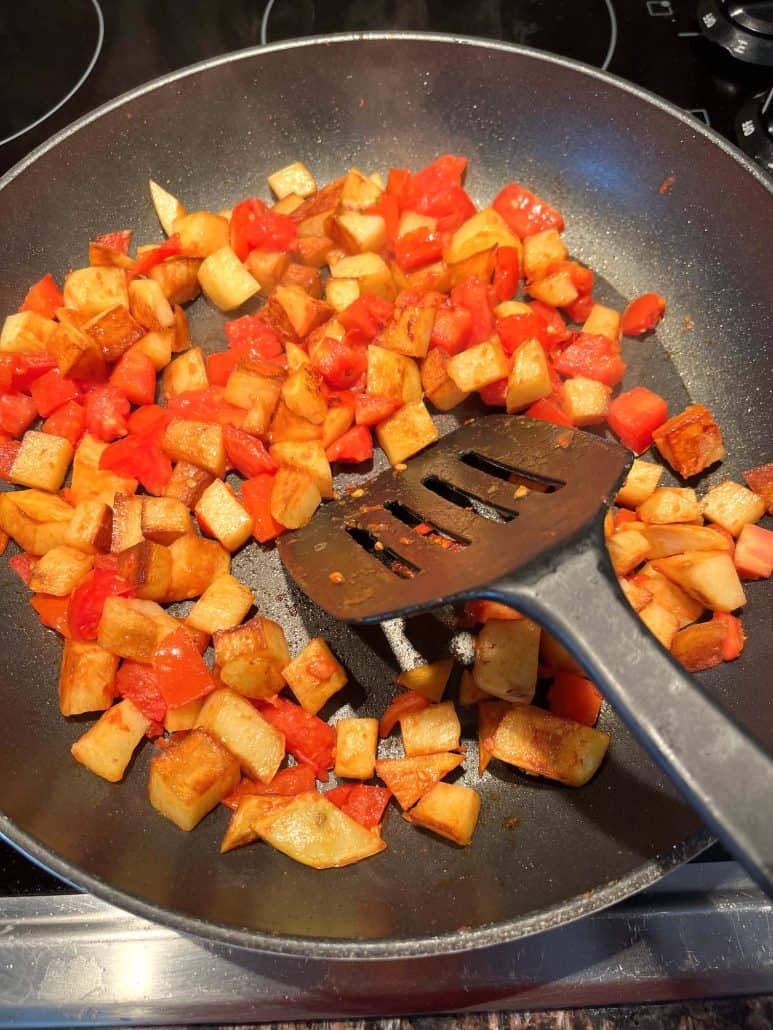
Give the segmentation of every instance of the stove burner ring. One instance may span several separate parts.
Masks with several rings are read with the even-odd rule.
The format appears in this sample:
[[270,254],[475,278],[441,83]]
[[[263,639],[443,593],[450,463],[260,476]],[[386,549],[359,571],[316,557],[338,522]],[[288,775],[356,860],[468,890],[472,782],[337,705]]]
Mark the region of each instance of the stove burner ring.
[[[612,61],[618,43],[618,23],[613,0],[603,0],[607,10],[609,21],[609,37],[608,46],[603,61],[598,67],[604,71],[608,70]],[[268,0],[262,16],[260,28],[260,45],[267,45],[269,41],[268,37],[269,19],[278,0]]]
[[97,20],[97,37],[94,50],[86,67],[76,82],[62,98],[57,101],[55,105],[29,124],[0,140],[0,146],[10,142],[16,139],[35,128],[54,114],[68,102],[78,91],[86,81],[90,75],[102,50],[104,41],[104,17],[98,0],[90,0]]

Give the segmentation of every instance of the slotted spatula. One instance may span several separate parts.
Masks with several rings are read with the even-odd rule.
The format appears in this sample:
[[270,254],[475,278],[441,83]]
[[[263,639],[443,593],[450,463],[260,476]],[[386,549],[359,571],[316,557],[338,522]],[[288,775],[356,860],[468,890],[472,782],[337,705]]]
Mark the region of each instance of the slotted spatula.
[[279,551],[286,568],[308,596],[335,617],[353,623],[380,621],[454,602],[483,597],[511,605],[540,623],[566,645],[643,745],[705,821],[769,895],[773,895],[773,761],[707,695],[654,638],[628,604],[619,587],[608,556],[603,533],[604,506],[614,497],[630,465],[629,452],[592,434],[512,415],[491,415],[460,427],[400,468],[386,471],[343,499],[324,506],[306,528],[279,537]]

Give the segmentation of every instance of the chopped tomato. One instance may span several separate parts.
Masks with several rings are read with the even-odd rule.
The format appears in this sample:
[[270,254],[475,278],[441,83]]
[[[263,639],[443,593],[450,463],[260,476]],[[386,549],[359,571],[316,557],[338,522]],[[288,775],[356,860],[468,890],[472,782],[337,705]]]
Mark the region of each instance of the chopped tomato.
[[623,313],[621,327],[624,335],[641,335],[655,328],[664,313],[666,305],[665,298],[656,293],[647,293],[630,302]]
[[225,387],[231,373],[240,359],[240,354],[234,350],[216,352],[206,356],[206,365],[207,377],[211,385]]
[[503,218],[512,232],[522,239],[541,231],[552,228],[562,231],[565,224],[560,213],[535,194],[513,182],[502,189],[493,202],[493,207]]
[[127,422],[130,411],[130,403],[121,391],[111,385],[102,385],[94,388],[87,394],[85,407],[87,431],[101,441],[109,442],[128,434]]
[[329,462],[350,463],[355,464],[371,460],[373,456],[373,442],[371,434],[366,425],[360,424],[351,428],[326,448],[326,456]]
[[128,422],[128,427],[130,434],[142,436],[155,436],[160,438],[172,418],[172,413],[167,409],[155,404],[149,404],[139,408],[130,415]]
[[131,434],[122,439],[110,444],[100,456],[100,467],[138,480],[148,492],[157,495],[162,493],[172,474],[172,463],[156,437]]
[[223,429],[223,437],[225,448],[229,463],[243,475],[247,477],[254,477],[265,473],[272,474],[276,472],[278,467],[276,463],[270,456],[261,440],[232,425],[225,425]]
[[265,543],[273,539],[284,531],[284,527],[274,520],[271,514],[271,496],[275,478],[270,474],[260,474],[243,482],[241,489],[242,501],[253,521],[253,534],[259,542]]
[[244,261],[250,252],[255,249],[261,249],[273,251],[286,251],[290,249],[297,235],[296,225],[290,217],[270,210],[265,203],[257,198],[248,198],[235,206],[232,211],[230,222],[230,234],[231,246],[240,260]]
[[234,790],[228,795],[222,799],[222,803],[233,810],[237,809],[242,799],[248,796],[263,795],[291,796],[316,790],[316,779],[314,771],[309,765],[299,764],[278,771],[270,782],[266,784],[243,778]]
[[133,235],[133,230],[121,230],[99,235],[96,237],[94,242],[102,246],[116,251],[124,255],[128,255],[129,248]]
[[60,407],[49,416],[40,428],[42,432],[63,437],[69,440],[74,447],[84,433],[86,428],[85,411],[84,406],[73,399]]
[[389,169],[387,180],[386,195],[396,200],[400,210],[403,206],[403,196],[412,178],[411,172],[407,169],[393,167]]
[[27,552],[22,552],[19,554],[15,555],[9,559],[8,563],[10,568],[16,573],[25,585],[28,585],[34,568],[39,560],[37,556],[32,555]]
[[156,372],[154,364],[148,356],[141,351],[131,348],[124,353],[114,367],[110,379],[110,384],[124,395],[133,405],[148,405],[153,403],[156,390]]
[[396,410],[402,406],[402,399],[365,393],[357,394],[355,402],[355,422],[360,426],[369,426],[377,424],[393,414]]
[[232,320],[225,323],[225,330],[229,346],[241,356],[246,357],[254,357],[269,360],[278,356],[283,353],[282,343],[276,332],[259,315],[245,315],[238,319]]
[[129,281],[138,276],[144,276],[154,267],[168,258],[181,254],[182,248],[179,233],[175,233],[160,245],[144,253],[136,259],[126,275]]
[[390,320],[394,311],[394,305],[389,301],[370,292],[365,292],[337,315],[338,319],[346,330],[357,330],[365,339],[371,339],[379,333]]
[[494,317],[490,306],[488,289],[481,280],[474,276],[465,280],[452,289],[450,297],[453,305],[467,309],[472,317],[467,341],[469,345],[474,345],[490,338],[494,331]]
[[211,386],[204,390],[188,391],[172,396],[168,402],[168,410],[175,416],[191,420],[242,426],[246,410],[224,401],[222,387]]
[[399,267],[406,272],[439,260],[442,256],[445,243],[444,235],[423,226],[397,237],[395,245],[395,259]]
[[118,696],[130,699],[145,717],[155,722],[163,722],[167,711],[167,705],[159,688],[157,677],[152,666],[125,659],[116,674],[115,691]]
[[499,407],[505,407],[508,379],[504,378],[487,385],[481,388],[478,392],[481,401],[488,406]]
[[335,389],[348,389],[357,382],[367,369],[367,356],[365,346],[353,346],[346,342],[327,337],[326,336],[315,350],[312,360],[312,365],[329,385]]
[[286,749],[300,762],[311,767],[319,780],[326,782],[328,771],[334,767],[335,728],[305,710],[301,706],[277,696],[270,702],[259,701],[253,702],[264,718],[284,734]]
[[576,324],[580,324],[586,321],[594,304],[593,296],[589,293],[585,293],[577,297],[577,299],[563,309],[570,320]]
[[545,275],[549,276],[558,272],[567,272],[578,294],[587,296],[591,293],[594,283],[594,275],[592,270],[572,260],[563,260],[550,263],[545,270]]
[[554,359],[554,369],[562,375],[569,377],[581,376],[602,382],[609,386],[614,386],[622,379],[626,367],[620,356],[620,349],[617,343],[602,335],[579,333]]
[[544,347],[546,343],[546,328],[544,322],[535,313],[510,315],[498,320],[496,324],[496,330],[506,354],[511,355],[525,342],[530,339],[537,339]]
[[559,311],[555,308],[540,301],[535,300],[528,302],[528,306],[534,314],[544,322],[545,327],[546,341],[549,347],[562,343],[569,339],[572,334],[566,325]]
[[70,637],[68,616],[69,598],[51,596],[43,594],[35,594],[30,600],[30,604],[37,613],[42,624],[56,631],[66,638]]
[[348,816],[367,828],[374,828],[380,825],[392,794],[387,788],[357,783],[348,783],[339,786],[325,793],[325,798],[334,804]]
[[64,297],[52,275],[48,273],[29,289],[19,311],[33,311],[49,319],[53,319],[58,309],[64,306]]
[[556,401],[548,397],[539,400],[532,404],[524,413],[525,416],[537,419],[557,425],[572,428],[573,424],[571,420],[564,412]]
[[750,579],[769,578],[773,572],[773,531],[754,524],[745,524],[737,539],[734,554],[734,563],[741,579]]
[[465,307],[439,306],[436,311],[430,343],[430,347],[437,347],[452,355],[462,350],[466,345],[473,317]]
[[588,726],[594,726],[598,719],[603,699],[602,695],[591,681],[585,677],[564,669],[558,672],[547,693],[548,707],[554,714]]
[[15,440],[8,436],[0,434],[0,478],[8,482],[12,468],[20,449],[21,445],[20,441]]
[[386,239],[387,246],[392,246],[397,232],[400,216],[400,209],[397,200],[387,192],[374,204],[365,210],[365,214],[379,215],[384,219]]
[[181,707],[189,702],[205,696],[215,689],[215,683],[211,673],[191,636],[185,628],[181,627],[165,637],[154,653],[152,664],[152,668],[156,678],[158,689],[168,708],[173,709]]
[[721,612],[713,612],[712,622],[724,624],[726,632],[721,645],[721,656],[723,661],[734,661],[743,651],[746,639],[740,618],[730,614]]
[[110,568],[95,568],[76,586],[70,597],[68,613],[68,624],[72,639],[78,641],[94,641],[97,637],[97,631],[105,601],[110,596],[134,597],[134,591],[130,584]]
[[625,508],[619,508],[615,514],[614,519],[614,529],[617,530],[629,522],[638,521],[638,517],[637,513]]
[[33,399],[23,394],[5,393],[0,396],[0,430],[12,436],[17,437],[21,436],[38,415],[37,409]]
[[666,401],[658,394],[644,387],[639,386],[620,394],[610,404],[607,419],[609,426],[618,437],[623,445],[636,454],[640,454],[652,444],[653,432],[666,421],[668,414]]
[[465,158],[452,155],[443,155],[415,174],[400,175],[394,187],[399,188],[398,201],[403,209],[409,209],[436,218],[438,232],[453,231],[475,213],[475,207],[461,185],[467,162]]
[[517,290],[520,277],[520,253],[515,247],[501,246],[496,249],[493,282],[494,294],[499,302],[511,299]]
[[420,711],[427,707],[431,703],[424,697],[412,689],[396,696],[384,712],[379,723],[379,735],[383,738],[387,737],[392,731],[395,725],[406,715]]
[[46,351],[28,353],[8,353],[0,354],[0,380],[3,384],[3,392],[17,392],[27,393],[35,380],[57,366],[56,360]]

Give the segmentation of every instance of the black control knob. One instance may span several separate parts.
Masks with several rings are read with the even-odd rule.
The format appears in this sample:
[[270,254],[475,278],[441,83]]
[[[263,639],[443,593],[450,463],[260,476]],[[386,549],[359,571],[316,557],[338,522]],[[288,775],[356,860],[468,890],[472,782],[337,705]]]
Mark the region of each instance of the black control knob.
[[749,63],[773,67],[773,0],[700,0],[698,7],[698,21],[705,36],[722,46],[738,59]]
[[750,156],[773,175],[773,87],[765,93],[752,98],[743,105],[735,122],[735,128],[739,146]]

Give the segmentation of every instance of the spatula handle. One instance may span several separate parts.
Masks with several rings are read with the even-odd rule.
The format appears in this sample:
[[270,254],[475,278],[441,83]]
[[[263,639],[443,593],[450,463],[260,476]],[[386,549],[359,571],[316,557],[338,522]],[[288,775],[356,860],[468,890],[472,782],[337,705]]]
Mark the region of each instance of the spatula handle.
[[532,582],[520,576],[499,581],[485,596],[510,604],[541,624],[567,647],[656,762],[663,769],[690,804],[769,896],[773,897],[773,760],[718,706],[654,638],[629,605],[616,581],[600,529],[596,540],[565,555],[546,575],[542,569]]

